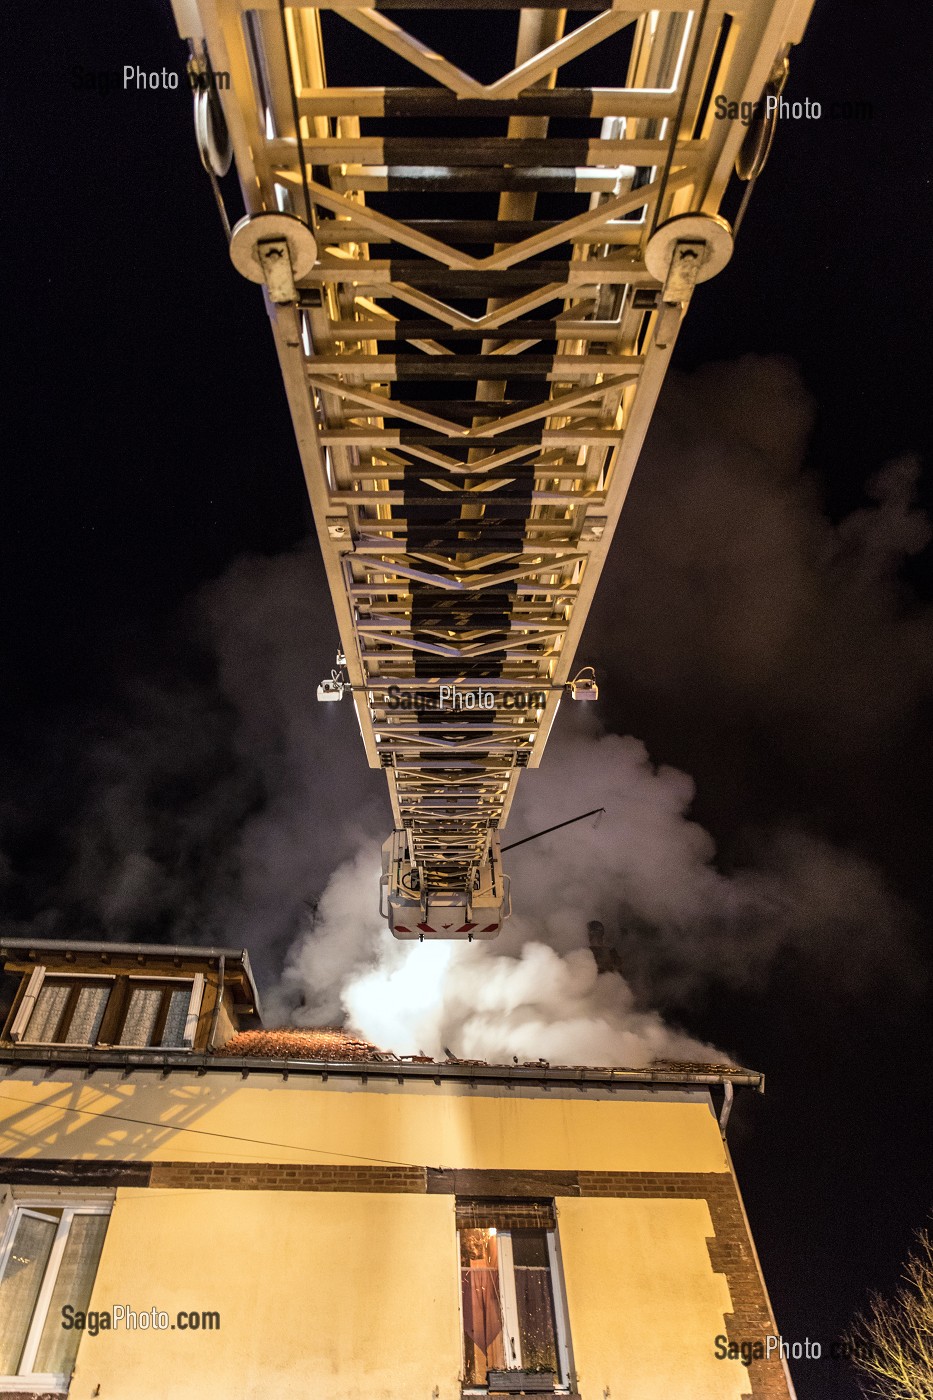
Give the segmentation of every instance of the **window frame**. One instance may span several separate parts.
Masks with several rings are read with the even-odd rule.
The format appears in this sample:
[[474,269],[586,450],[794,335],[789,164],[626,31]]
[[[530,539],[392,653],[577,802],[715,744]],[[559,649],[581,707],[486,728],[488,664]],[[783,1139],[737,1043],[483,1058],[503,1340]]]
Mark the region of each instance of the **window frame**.
[[[66,1033],[70,1030],[80,992],[85,987],[107,986],[108,995],[100,1025],[102,1025],[114,989],[115,975],[105,973],[88,975],[68,973],[48,972],[47,968],[33,970],[43,972],[43,976],[31,997],[28,988],[14,1024],[19,1021],[26,998],[30,995],[30,1003],[25,1019],[19,1024],[19,1034],[15,1036],[11,1027],[11,1036],[19,1045],[70,1046],[85,1046],[90,1049],[99,1041],[68,1041],[67,1035],[57,1036],[63,1026]],[[63,983],[67,985],[69,993],[55,1029],[57,1038],[44,1040],[28,1040],[29,1025],[37,1009],[41,993],[47,986]]]
[[[528,1226],[544,1230],[548,1252],[548,1267],[554,1311],[558,1372],[553,1393],[564,1397],[572,1393],[574,1375],[567,1300],[556,1218],[553,1226]],[[503,1350],[507,1360],[507,1368],[521,1369],[515,1272],[512,1244],[512,1229],[496,1228],[498,1270],[503,1316]],[[460,1257],[460,1227],[456,1230],[458,1277],[458,1310],[460,1318],[461,1358],[461,1393],[466,1396],[487,1396],[489,1387],[470,1383],[465,1380],[466,1360],[464,1351],[465,1325]],[[509,1202],[497,1202],[494,1209],[507,1210]],[[462,1228],[492,1229],[478,1222],[475,1226]],[[507,1258],[507,1274],[504,1268]]]
[[[193,1049],[205,986],[205,976],[199,972],[174,978],[163,974],[126,974],[125,979],[125,996],[119,1011],[116,1023],[112,1029],[113,1039],[105,1043],[108,1047],[124,1051],[158,1050],[163,1051],[187,1051]],[[154,1031],[158,1027],[159,1035],[163,1034],[171,994],[183,983],[189,990],[189,1000],[181,1045],[165,1045],[157,1044],[139,1045],[121,1044],[120,1040],[128,1014],[133,991],[138,984],[155,984],[162,988],[162,1001],[154,1025]]]
[[[67,1048],[78,1046],[136,1052],[153,1051],[186,1052],[194,1049],[206,985],[205,973],[197,972],[178,977],[162,974],[50,971],[46,965],[37,965],[28,975],[24,974],[24,984],[9,1030],[10,1039],[17,1045]],[[110,983],[108,997],[94,1042],[72,1042],[65,1039],[28,1040],[29,1024],[36,1010],[40,993],[48,983],[71,983],[70,992],[56,1031],[64,1024],[69,1029],[81,987]],[[120,1045],[120,1039],[125,1023],[133,990],[139,985],[152,983],[162,986],[163,995],[155,1025],[163,1035],[171,993],[183,984],[190,993],[181,1045]]]
[[23,1392],[26,1382],[32,1390],[66,1393],[71,1383],[71,1374],[37,1372],[23,1369],[26,1362],[33,1364],[37,1356],[73,1221],[77,1214],[112,1216],[113,1196],[95,1199],[30,1195],[12,1200],[0,1240],[0,1282],[4,1277],[20,1222],[24,1218],[37,1218],[54,1224],[53,1210],[61,1212],[26,1335],[18,1372],[11,1375],[0,1375],[0,1393]]

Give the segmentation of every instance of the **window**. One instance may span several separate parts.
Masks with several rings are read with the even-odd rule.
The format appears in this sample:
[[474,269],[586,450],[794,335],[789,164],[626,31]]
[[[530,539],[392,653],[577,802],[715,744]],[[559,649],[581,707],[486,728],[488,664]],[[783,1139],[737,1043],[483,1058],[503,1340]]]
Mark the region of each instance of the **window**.
[[118,1045],[133,1047],[157,1046],[166,1047],[182,1047],[185,1042],[185,1032],[192,992],[191,982],[174,982],[131,983],[128,1000],[118,1040]]
[[44,967],[36,967],[31,973],[10,1030],[11,1039],[25,1044],[96,1045],[135,1048],[193,1048],[205,984],[203,973],[190,978],[169,978],[112,976],[95,978],[70,975],[47,975]]
[[84,982],[68,977],[49,977],[44,979],[36,997],[22,1041],[29,1043],[79,1044],[95,1044],[113,984],[112,980],[90,981]]
[[62,1328],[62,1308],[67,1304],[80,1311],[87,1310],[106,1231],[110,1207],[106,1203],[15,1206],[0,1251],[0,1383],[26,1376],[35,1387],[66,1389],[74,1364],[81,1332]]
[[465,1387],[487,1388],[489,1371],[518,1371],[538,1373],[543,1388],[569,1386],[570,1369],[567,1333],[561,1284],[553,1203],[493,1202],[458,1202],[457,1211],[460,1251]]

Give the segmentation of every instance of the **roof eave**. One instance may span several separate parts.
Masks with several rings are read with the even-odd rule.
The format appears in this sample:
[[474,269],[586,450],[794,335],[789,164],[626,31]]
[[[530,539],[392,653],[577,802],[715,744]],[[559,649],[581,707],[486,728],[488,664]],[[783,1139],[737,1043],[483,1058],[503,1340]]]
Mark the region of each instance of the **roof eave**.
[[336,1061],[195,1054],[184,1051],[172,1056],[163,1052],[89,1051],[81,1047],[42,1047],[17,1045],[0,1047],[0,1065],[22,1066],[29,1065],[76,1067],[86,1069],[116,1067],[126,1070],[156,1069],[162,1072],[264,1074],[348,1077],[381,1080],[421,1080],[527,1084],[540,1083],[613,1087],[626,1085],[700,1087],[732,1085],[764,1091],[764,1075],[747,1069],[701,1071],[697,1070],[604,1068],[543,1066],[502,1066],[435,1062],[414,1064],[391,1060]]

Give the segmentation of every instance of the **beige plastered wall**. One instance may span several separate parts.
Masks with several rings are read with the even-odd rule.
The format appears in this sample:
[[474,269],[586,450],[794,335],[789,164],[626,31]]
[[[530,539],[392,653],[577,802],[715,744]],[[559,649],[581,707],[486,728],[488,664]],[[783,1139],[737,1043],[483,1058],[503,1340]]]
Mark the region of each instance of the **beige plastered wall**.
[[363,1086],[359,1082],[253,1076],[172,1074],[167,1080],[144,1072],[125,1079],[109,1071],[87,1078],[59,1071],[46,1078],[22,1069],[13,1077],[0,1078],[0,1153],[4,1156],[132,1160],[247,1161],[390,1165],[394,1163],[453,1168],[708,1172],[728,1171],[724,1146],[708,1100],[703,1094],[572,1091],[470,1088],[464,1085],[411,1082]]
[[576,1199],[558,1199],[560,1245],[579,1390],[586,1400],[736,1400],[750,1392],[748,1372],[740,1362],[716,1359],[714,1339],[724,1331],[724,1315],[732,1306],[725,1276],[712,1272],[705,1240],[714,1233],[708,1207],[704,1200]]
[[[248,1400],[301,1393],[327,1400],[456,1400],[460,1392],[459,1278],[452,1196],[397,1193],[147,1188],[119,1189],[90,1306],[219,1311],[220,1332],[118,1332],[82,1339],[71,1400],[202,1400]],[[0,1152],[13,1157],[419,1165],[459,1168],[723,1173],[729,1169],[718,1127],[706,1096],[673,1091],[598,1093],[489,1089],[419,1083],[363,1085],[358,1081],[203,1076],[38,1076],[0,1078]],[[713,1273],[705,1241],[714,1231],[704,1200],[560,1198],[559,1225],[574,1360],[583,1400],[737,1400],[748,1391],[748,1372],[738,1364],[714,1360],[711,1346],[731,1305],[724,1277]]]
[[[459,1400],[460,1325],[453,1199],[445,1196],[122,1189],[118,1194],[90,1307],[110,1311],[118,1302],[139,1312],[155,1306],[175,1318],[179,1309],[218,1311],[220,1331],[122,1330],[83,1338],[70,1393],[72,1400],[201,1400],[257,1400],[300,1393],[336,1400]],[[724,1278],[712,1273],[704,1242],[713,1227],[703,1201],[559,1199],[559,1233],[578,1392],[587,1400],[737,1400],[748,1391],[748,1373],[740,1364],[714,1359],[712,1343],[731,1304]]]
[[90,1306],[101,1311],[120,1303],[138,1312],[155,1306],[175,1318],[179,1309],[220,1312],[220,1331],[111,1331],[81,1340],[70,1400],[257,1400],[303,1396],[334,1400],[455,1400],[459,1395],[460,1350],[457,1258],[452,1197],[261,1191],[171,1191],[124,1189],[118,1193]]

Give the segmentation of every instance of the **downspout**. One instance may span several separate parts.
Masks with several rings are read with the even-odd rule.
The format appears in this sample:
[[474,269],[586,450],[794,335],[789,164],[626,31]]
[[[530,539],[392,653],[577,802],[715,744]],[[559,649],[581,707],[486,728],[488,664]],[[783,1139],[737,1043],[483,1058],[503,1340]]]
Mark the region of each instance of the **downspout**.
[[225,983],[225,955],[221,953],[218,964],[218,982],[207,1045],[208,1052],[213,1048],[215,1035],[222,1003]]
[[723,1083],[724,1094],[723,1101],[719,1116],[719,1123],[722,1139],[726,1140],[726,1134],[727,1126],[732,1107],[734,1096],[734,1085],[728,1080]]

